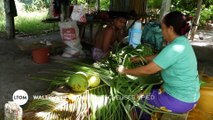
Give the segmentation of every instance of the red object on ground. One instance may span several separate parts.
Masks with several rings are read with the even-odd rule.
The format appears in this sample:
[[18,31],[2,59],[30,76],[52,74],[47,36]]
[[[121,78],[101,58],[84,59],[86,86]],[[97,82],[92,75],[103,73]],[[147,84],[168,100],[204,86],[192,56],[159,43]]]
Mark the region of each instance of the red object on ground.
[[33,49],[32,54],[32,58],[34,62],[40,64],[44,64],[49,62],[49,49],[47,48],[35,48],[37,49]]

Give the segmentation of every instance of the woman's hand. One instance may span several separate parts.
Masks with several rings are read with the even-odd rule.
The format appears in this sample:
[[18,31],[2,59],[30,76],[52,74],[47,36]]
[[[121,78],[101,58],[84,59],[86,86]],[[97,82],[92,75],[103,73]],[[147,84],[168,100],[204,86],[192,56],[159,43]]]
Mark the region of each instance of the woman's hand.
[[125,69],[123,65],[119,65],[117,69],[118,73],[122,74],[126,74],[124,73]]
[[129,59],[131,60],[130,61],[134,63],[140,61],[140,58],[138,57],[133,57]]
[[130,61],[134,63],[142,61],[143,62],[147,63],[147,60],[145,58],[141,57],[134,57],[130,58]]

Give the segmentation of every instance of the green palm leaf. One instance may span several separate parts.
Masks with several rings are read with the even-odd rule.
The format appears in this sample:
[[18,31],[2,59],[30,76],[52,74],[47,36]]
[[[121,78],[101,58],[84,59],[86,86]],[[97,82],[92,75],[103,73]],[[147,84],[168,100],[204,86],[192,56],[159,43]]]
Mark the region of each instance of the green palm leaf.
[[[145,95],[150,93],[151,90],[154,85],[158,85],[162,83],[162,80],[159,73],[150,76],[140,77],[133,77],[129,76],[121,75],[116,72],[116,68],[120,65],[124,65],[126,67],[131,68],[147,64],[146,62],[132,63],[130,60],[131,57],[137,56],[142,58],[147,55],[151,55],[153,54],[152,50],[149,46],[145,45],[140,45],[135,49],[131,46],[127,46],[123,48],[116,51],[116,53],[111,53],[109,57],[104,59],[100,62],[93,63],[95,64],[76,61],[57,61],[57,63],[61,64],[67,69],[52,69],[48,70],[44,73],[40,73],[40,74],[36,76],[30,76],[31,79],[38,80],[44,80],[50,82],[50,84],[57,87],[60,85],[65,84],[70,75],[74,74],[74,73],[79,71],[84,72],[89,74],[98,73],[103,83],[97,87],[88,89],[89,95],[88,99],[89,109],[91,109],[90,113],[87,117],[87,119],[98,120],[106,119],[111,120],[120,120],[131,119],[130,113],[136,106],[142,110],[141,112],[147,112],[148,114],[152,114],[152,112],[164,112],[159,109],[152,106],[147,103],[146,100],[141,103],[141,100],[135,98],[142,90]],[[73,107],[78,109],[78,106]]]

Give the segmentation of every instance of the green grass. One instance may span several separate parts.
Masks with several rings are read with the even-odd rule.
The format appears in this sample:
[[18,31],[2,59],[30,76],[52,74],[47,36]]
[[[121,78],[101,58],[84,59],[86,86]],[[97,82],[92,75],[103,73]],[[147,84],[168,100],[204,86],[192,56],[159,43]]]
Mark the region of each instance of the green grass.
[[5,30],[5,19],[4,15],[0,14],[0,32],[6,31]]
[[[35,34],[39,34],[49,30],[52,30],[53,26],[53,24],[45,23],[44,23],[41,21],[45,19],[47,15],[47,11],[37,11],[35,12],[26,12],[18,13],[18,15],[19,16],[15,17],[15,30],[21,33],[25,33],[28,34],[30,33]],[[2,15],[0,17],[0,31],[3,32],[5,31],[5,17],[6,16]]]
[[36,34],[44,32],[46,30],[51,30],[53,26],[53,24],[51,24],[43,23],[42,20],[46,19],[47,13],[46,11],[36,11],[38,12],[23,13],[20,15],[16,17],[15,18],[15,22],[16,30],[20,32],[27,33],[31,33]]

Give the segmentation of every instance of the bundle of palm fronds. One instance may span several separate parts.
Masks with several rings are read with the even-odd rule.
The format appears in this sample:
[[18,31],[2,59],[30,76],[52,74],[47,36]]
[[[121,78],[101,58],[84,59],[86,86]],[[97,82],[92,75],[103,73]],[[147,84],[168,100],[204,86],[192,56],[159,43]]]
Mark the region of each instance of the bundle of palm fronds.
[[[157,85],[162,83],[161,78],[159,74],[144,77],[140,77],[125,75],[121,75],[116,72],[116,68],[120,65],[124,65],[125,67],[130,68],[146,64],[145,60],[141,61],[137,63],[132,63],[130,60],[131,57],[140,57],[144,60],[143,56],[149,55],[153,55],[152,49],[148,46],[144,45],[140,45],[135,49],[131,46],[127,46],[122,48],[118,50],[114,53],[111,53],[107,59],[103,59],[103,61],[92,64],[87,64],[82,62],[66,61],[59,61],[57,62],[67,66],[67,69],[52,69],[45,73],[45,75],[31,76],[31,79],[39,80],[43,80],[50,81],[51,84],[57,87],[66,83],[70,75],[80,71],[87,73],[95,73],[99,74],[100,78],[101,78],[102,82],[98,87],[92,88],[88,88],[84,93],[88,92],[88,96],[87,100],[88,106],[88,110],[87,114],[81,113],[84,111],[79,111],[75,114],[82,114],[86,115],[85,119],[103,119],[118,120],[131,119],[130,113],[136,107],[141,108],[141,113],[144,112],[151,114],[154,112],[164,112],[159,109],[152,106],[147,103],[145,98],[141,104],[141,96],[139,95],[143,90],[142,94],[145,95],[149,94],[153,86]],[[81,107],[79,105],[74,107],[76,108]]]
[[[134,68],[138,66],[142,66],[147,64],[147,62],[144,58],[144,56],[148,56],[153,55],[153,52],[150,46],[146,45],[140,45],[135,48],[129,45],[117,50],[115,53],[111,53],[109,57],[98,63],[95,63],[95,65],[102,69],[105,69],[105,72],[101,72],[100,76],[105,83],[109,83],[111,87],[115,87],[120,93],[121,91],[123,95],[124,94],[130,95],[129,94],[134,95],[138,94],[141,90],[146,88],[150,86],[152,86],[156,84],[160,84],[162,81],[160,80],[162,80],[159,73],[153,75],[140,77],[128,75],[121,75],[116,72],[116,68],[120,65],[122,65],[127,68]],[[133,58],[134,57],[140,57],[141,59],[141,61],[135,63],[131,62],[131,58]],[[101,71],[100,69],[97,71]]]

